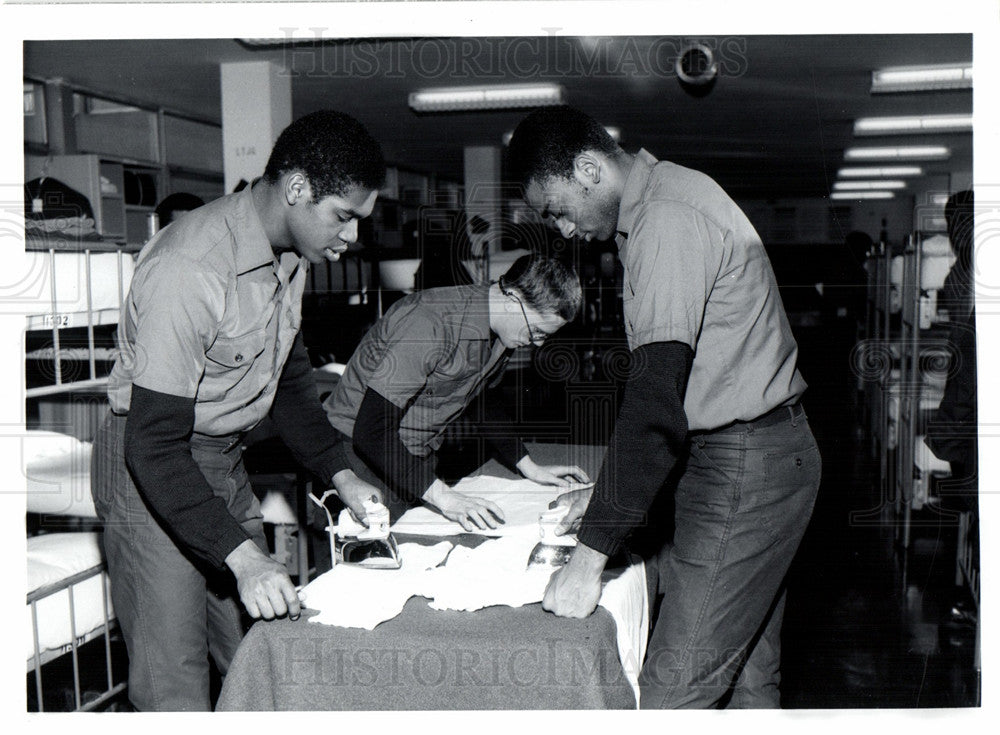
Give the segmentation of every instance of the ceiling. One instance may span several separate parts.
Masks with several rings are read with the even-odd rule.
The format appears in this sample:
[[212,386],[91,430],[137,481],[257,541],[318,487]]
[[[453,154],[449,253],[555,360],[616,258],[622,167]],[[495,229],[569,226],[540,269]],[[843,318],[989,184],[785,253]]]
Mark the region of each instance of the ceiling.
[[[860,116],[960,113],[972,112],[972,90],[871,95],[870,72],[879,67],[971,61],[972,34],[856,35],[717,36],[700,39],[713,49],[720,64],[719,76],[709,94],[697,99],[683,90],[671,67],[683,40],[664,36],[372,39],[254,48],[233,39],[25,41],[24,73],[33,78],[63,77],[72,84],[218,121],[220,117],[219,63],[269,59],[292,70],[293,117],[328,106],[357,116],[383,144],[389,161],[461,180],[464,145],[499,145],[504,132],[513,129],[524,111],[482,112],[415,115],[407,106],[407,93],[424,87],[551,80],[565,86],[567,102],[622,130],[622,144],[628,151],[645,147],[657,156],[707,172],[735,197],[767,199],[826,196],[849,144],[900,144],[900,139],[854,138],[851,123]],[[948,145],[953,151],[949,161],[922,164],[929,176],[972,171],[972,135],[968,134],[908,136],[902,142]],[[920,182],[912,182],[911,191],[920,191]]]

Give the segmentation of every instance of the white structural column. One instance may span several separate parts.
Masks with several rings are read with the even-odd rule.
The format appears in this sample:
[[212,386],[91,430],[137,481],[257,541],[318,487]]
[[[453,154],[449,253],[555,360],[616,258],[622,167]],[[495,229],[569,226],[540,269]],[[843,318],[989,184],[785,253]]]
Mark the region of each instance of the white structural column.
[[502,202],[501,167],[501,148],[494,146],[469,146],[464,149],[465,208],[470,222],[477,216],[489,223],[489,230],[480,234],[469,232],[475,255],[483,256],[481,272],[477,274],[479,279],[494,278],[499,274],[489,272],[490,243],[499,243],[501,227]]
[[249,183],[262,174],[272,147],[279,134],[292,121],[291,75],[281,66],[265,61],[255,62],[225,63],[220,64],[221,81],[224,181],[226,193],[231,193],[242,179]]

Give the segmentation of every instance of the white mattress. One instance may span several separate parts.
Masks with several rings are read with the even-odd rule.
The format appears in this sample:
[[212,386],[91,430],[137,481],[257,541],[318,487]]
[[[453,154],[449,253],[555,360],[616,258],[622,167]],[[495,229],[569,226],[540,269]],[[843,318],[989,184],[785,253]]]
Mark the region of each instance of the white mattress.
[[93,518],[97,517],[90,489],[90,465],[92,445],[65,434],[41,431],[29,431],[22,440],[22,469],[27,481],[27,512]]
[[[70,590],[62,590],[35,603],[38,623],[39,652],[69,649],[74,634],[79,639],[103,626],[105,621],[104,602],[102,591],[102,573],[74,584],[73,590],[74,619],[70,614]],[[99,533],[94,532],[44,534],[27,539],[27,593],[57,582],[104,562]],[[30,662],[34,653],[34,640],[31,606],[27,605],[25,615],[25,655]],[[107,602],[110,620],[114,618],[109,594]]]

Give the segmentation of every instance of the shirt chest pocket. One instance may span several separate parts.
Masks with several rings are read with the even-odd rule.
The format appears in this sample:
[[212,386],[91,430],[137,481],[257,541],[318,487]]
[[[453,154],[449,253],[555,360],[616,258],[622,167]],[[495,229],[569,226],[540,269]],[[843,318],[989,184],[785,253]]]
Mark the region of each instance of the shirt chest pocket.
[[218,337],[206,353],[208,360],[215,365],[218,372],[239,371],[250,367],[253,363],[264,351],[266,344],[266,331],[263,327],[239,336],[229,337]]
[[467,402],[472,388],[468,377],[458,378],[439,377],[429,381],[424,393],[424,404],[436,410],[440,410],[446,407],[451,410],[458,410],[464,407]]

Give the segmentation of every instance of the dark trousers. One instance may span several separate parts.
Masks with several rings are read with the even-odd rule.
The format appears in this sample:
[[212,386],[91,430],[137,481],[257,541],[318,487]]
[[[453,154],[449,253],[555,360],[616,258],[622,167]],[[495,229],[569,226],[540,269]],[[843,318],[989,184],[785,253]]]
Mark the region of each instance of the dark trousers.
[[[135,708],[145,711],[209,711],[210,654],[224,676],[243,634],[241,608],[229,570],[213,571],[183,553],[148,509],[127,471],[123,450],[125,418],[109,413],[95,439],[92,466],[92,487],[96,508],[105,525],[104,538],[113,603],[129,656],[129,697]],[[215,494],[225,499],[229,510],[264,551],[266,547],[259,503],[252,492],[238,446],[230,448],[231,438],[192,436],[191,453]]]
[[783,581],[809,521],[819,485],[822,461],[804,413],[799,407],[777,424],[760,428],[746,423],[718,433],[693,436],[687,463],[675,493],[675,539],[659,554],[660,580],[664,597],[648,646],[646,661],[640,676],[641,708],[716,707],[729,698],[730,707],[779,707],[780,632],[784,608]]

